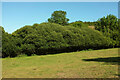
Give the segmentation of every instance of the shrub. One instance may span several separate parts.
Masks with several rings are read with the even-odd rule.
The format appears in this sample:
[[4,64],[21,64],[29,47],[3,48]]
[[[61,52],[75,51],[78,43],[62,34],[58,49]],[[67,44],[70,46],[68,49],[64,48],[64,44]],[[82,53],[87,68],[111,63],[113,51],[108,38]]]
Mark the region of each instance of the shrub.
[[41,24],[35,24],[32,26],[26,26],[18,30],[13,33],[14,37],[17,37],[22,39],[22,43],[20,47],[22,52],[23,53],[28,55],[35,54],[39,55],[48,54],[63,52],[74,51],[88,49],[96,49],[107,48],[111,46],[110,42],[108,38],[103,36],[102,33],[101,33],[98,31],[90,29],[87,27],[81,27],[81,28],[69,26],[62,26],[58,24],[52,23],[43,23]]
[[70,25],[74,27],[78,27],[79,28],[84,27],[88,27],[88,24],[85,23],[81,21],[75,21],[77,22],[73,22],[68,25]]
[[[16,57],[19,53],[20,50],[19,45],[18,45],[20,40],[17,38],[13,38],[12,35],[5,32],[3,32],[2,35],[2,57]],[[21,44],[21,43],[20,42],[20,44]]]
[[96,27],[95,25],[96,30],[98,30],[102,32],[105,36],[111,38],[112,41],[113,39],[113,44],[111,45],[115,45],[112,47],[120,47],[120,43],[119,45],[120,41],[120,36],[119,38],[120,28],[118,24],[119,22],[117,17],[113,15],[107,15],[107,17],[100,18],[96,23]]
[[27,55],[30,56],[33,54],[34,54],[35,50],[35,46],[32,44],[23,44],[25,45],[21,45],[22,53]]

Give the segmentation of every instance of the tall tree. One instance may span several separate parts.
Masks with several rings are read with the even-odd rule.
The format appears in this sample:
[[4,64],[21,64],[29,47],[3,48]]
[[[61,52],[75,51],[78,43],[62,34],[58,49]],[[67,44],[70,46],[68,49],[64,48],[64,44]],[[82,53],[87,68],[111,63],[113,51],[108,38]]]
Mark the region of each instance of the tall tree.
[[55,23],[62,25],[67,25],[69,20],[70,19],[66,18],[66,14],[68,14],[64,11],[60,11],[62,10],[58,11],[55,11],[52,13],[51,18],[48,19],[48,22]]
[[107,17],[100,18],[97,22],[96,27],[95,28],[100,31],[103,32],[104,35],[108,37],[109,37],[115,41],[115,46],[120,46],[119,41],[119,36],[118,38],[119,34],[119,31],[120,33],[118,23],[118,18],[116,16],[109,14],[111,15],[107,15]]

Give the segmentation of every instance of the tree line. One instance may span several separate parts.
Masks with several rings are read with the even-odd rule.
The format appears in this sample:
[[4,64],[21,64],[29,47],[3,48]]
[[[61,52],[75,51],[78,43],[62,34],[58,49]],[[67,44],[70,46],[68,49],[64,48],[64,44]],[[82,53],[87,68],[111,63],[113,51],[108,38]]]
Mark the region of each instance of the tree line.
[[[96,49],[103,49],[107,48],[120,47],[120,42],[119,44],[120,38],[119,32],[120,30],[119,24],[120,22],[116,16],[110,14],[105,17],[101,18],[94,22],[86,22],[78,21],[70,23],[68,23],[69,19],[65,17],[67,13],[64,11],[54,11],[50,19],[49,17],[48,22],[46,22],[39,24],[34,24],[31,26],[27,26],[27,25],[15,31],[11,34],[6,33],[3,27],[1,27],[2,33],[2,56],[3,58],[8,57],[15,57],[21,55],[26,55],[30,56],[35,54],[38,55],[55,54],[63,52],[68,52],[81,50]],[[88,28],[89,25],[94,25],[96,30]]]

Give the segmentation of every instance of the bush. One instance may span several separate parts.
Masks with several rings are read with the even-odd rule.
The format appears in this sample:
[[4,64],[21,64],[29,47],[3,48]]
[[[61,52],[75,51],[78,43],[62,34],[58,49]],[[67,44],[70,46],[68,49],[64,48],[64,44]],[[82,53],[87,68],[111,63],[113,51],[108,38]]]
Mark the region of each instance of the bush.
[[88,27],[88,24],[85,23],[81,21],[75,21],[77,22],[73,22],[69,24],[69,25],[80,28],[83,27]]
[[7,33],[3,31],[2,36],[2,57],[15,57],[19,54],[20,48],[19,49],[19,44],[22,44],[18,42],[20,41],[19,38],[15,38],[11,36],[13,35]]
[[103,36],[99,31],[93,30],[87,27],[81,27],[81,28],[70,26],[62,26],[58,24],[52,23],[43,23],[41,24],[35,24],[32,26],[26,26],[20,29],[19,29],[12,34],[14,37],[15,39],[16,37],[22,39],[21,46],[20,44],[21,53],[29,55],[35,54],[40,55],[50,54],[54,53],[65,52],[81,50],[92,49],[96,49],[107,48],[111,46],[112,46],[110,41],[112,41],[106,37]]
[[21,45],[22,53],[27,55],[30,56],[33,54],[34,54],[35,50],[35,46],[32,44],[23,44],[25,45]]
[[96,27],[95,25],[96,30],[98,30],[102,32],[105,36],[111,38],[109,39],[113,40],[113,44],[111,45],[115,45],[112,47],[120,47],[120,35],[119,37],[120,30],[120,26],[118,24],[119,22],[117,17],[113,15],[109,15],[106,17],[100,18],[96,23]]

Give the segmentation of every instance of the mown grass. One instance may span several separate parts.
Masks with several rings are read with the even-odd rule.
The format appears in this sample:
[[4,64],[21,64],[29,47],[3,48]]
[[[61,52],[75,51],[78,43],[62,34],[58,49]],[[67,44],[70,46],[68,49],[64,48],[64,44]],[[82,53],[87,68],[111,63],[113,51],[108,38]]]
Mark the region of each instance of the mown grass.
[[111,49],[96,50],[88,51],[81,51],[77,52],[65,53],[50,55],[35,56],[31,56],[27,57],[27,56],[22,57],[10,58],[6,58],[2,59],[2,74],[3,78],[111,78],[118,77],[118,64],[116,63],[119,63],[118,50],[118,48],[115,48]]

